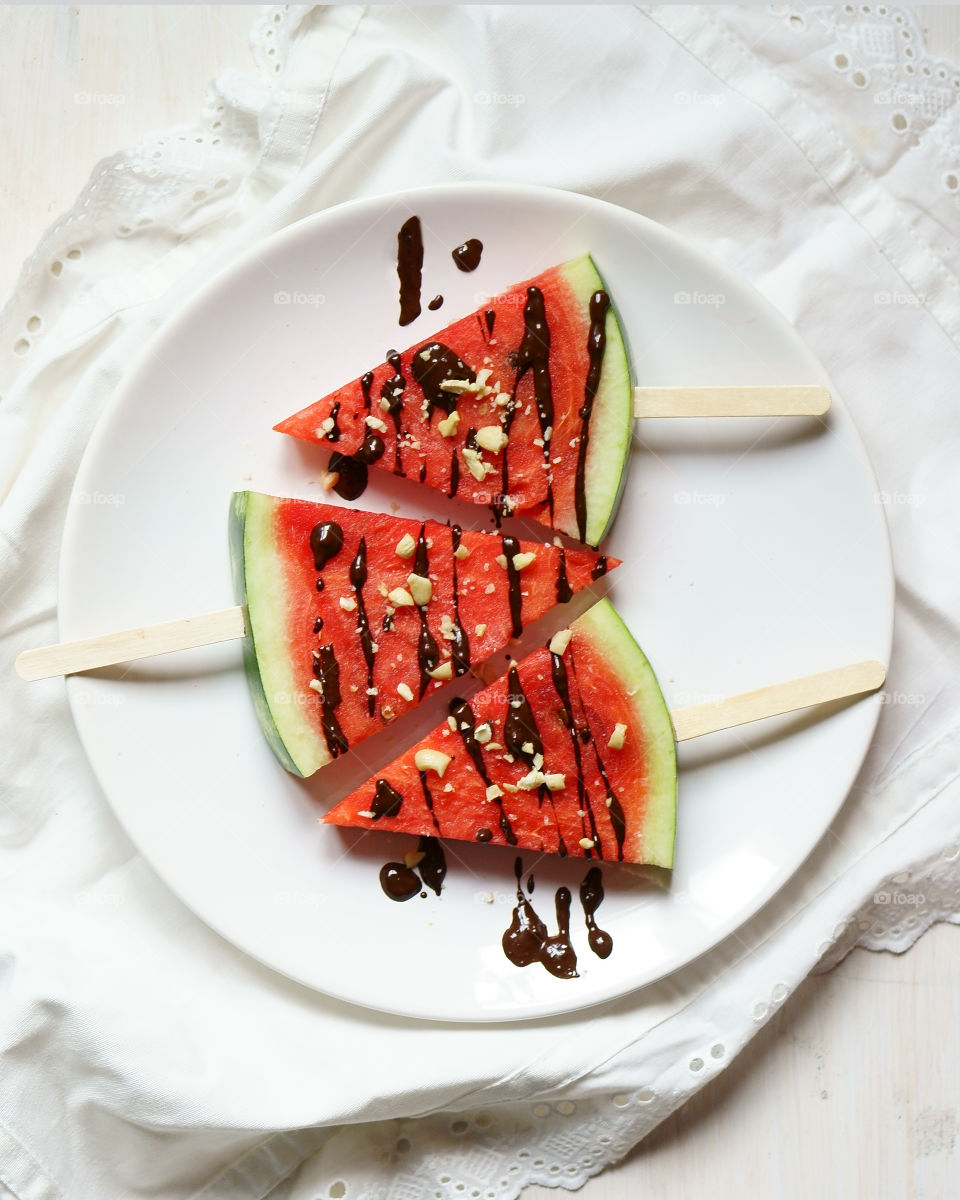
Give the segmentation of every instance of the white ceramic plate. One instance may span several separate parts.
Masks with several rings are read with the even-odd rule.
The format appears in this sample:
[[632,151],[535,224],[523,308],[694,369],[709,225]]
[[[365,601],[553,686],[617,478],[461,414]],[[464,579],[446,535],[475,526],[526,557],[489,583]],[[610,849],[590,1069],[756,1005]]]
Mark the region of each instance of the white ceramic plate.
[[[242,950],[313,988],[361,1005],[414,1016],[463,1021],[513,1020],[583,1008],[658,979],[717,944],[772,896],[810,853],[848,792],[874,729],[876,700],[706,738],[682,748],[676,866],[668,886],[616,865],[604,867],[606,899],[597,917],[615,943],[606,961],[591,954],[575,897],[586,864],[522,856],[536,878],[535,904],[553,929],[554,888],[571,886],[580,978],[562,982],[538,965],[516,969],[499,948],[514,902],[513,851],[448,842],[449,873],[442,895],[393,904],[378,888],[378,868],[414,844],[399,835],[346,833],[317,824],[318,813],[439,718],[439,699],[306,783],[284,773],[258,732],[235,643],[69,680],[76,724],[108,799],[132,839],[172,889],[203,919]],[[244,488],[319,499],[324,453],[272,432],[272,424],[382,359],[387,348],[423,338],[505,286],[590,249],[624,320],[639,381],[651,384],[828,382],[795,333],[754,291],[669,231],[630,212],[581,196],[534,188],[465,185],[362,201],[321,213],[282,232],[209,285],[147,349],[97,428],[79,473],[64,536],[59,614],[63,639],[224,607],[233,602],[225,528],[230,492]],[[865,658],[887,659],[892,629],[892,579],[884,522],[869,464],[850,418],[836,397],[828,428],[813,420],[647,422],[637,428],[628,485],[608,550],[626,561],[609,579],[611,597],[651,658],[672,707]],[[440,291],[444,307],[398,328],[395,265],[396,230],[411,212],[422,217],[426,247],[424,301]],[[359,506],[487,524],[487,515],[376,471]],[[473,275],[456,271],[449,251],[470,236],[483,240],[483,260]]]

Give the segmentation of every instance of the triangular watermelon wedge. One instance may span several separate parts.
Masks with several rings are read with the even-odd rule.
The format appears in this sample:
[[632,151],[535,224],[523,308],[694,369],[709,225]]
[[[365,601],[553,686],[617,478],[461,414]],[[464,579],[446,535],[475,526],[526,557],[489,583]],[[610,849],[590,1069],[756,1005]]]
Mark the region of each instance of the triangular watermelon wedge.
[[497,535],[312,502],[244,492],[234,494],[231,513],[231,547],[238,602],[247,605],[250,635],[245,641],[245,664],[260,723],[278,759],[292,772],[306,777],[418,704],[423,696],[492,655],[558,602],[567,600],[620,561],[580,550],[568,550]]
[[451,701],[450,718],[327,813],[323,820],[330,824],[513,846],[523,850],[672,867],[676,809],[676,761],[673,728],[653,670],[609,601],[600,601],[544,648],[532,653],[471,699]]
[[275,426],[277,430],[336,452],[333,463],[353,489],[342,493],[351,500],[362,490],[368,465],[416,480],[464,500],[492,507],[497,515],[525,515],[593,546],[599,545],[611,522],[622,490],[631,440],[633,386],[622,334],[601,278],[588,254],[507,289],[481,308],[423,340]]

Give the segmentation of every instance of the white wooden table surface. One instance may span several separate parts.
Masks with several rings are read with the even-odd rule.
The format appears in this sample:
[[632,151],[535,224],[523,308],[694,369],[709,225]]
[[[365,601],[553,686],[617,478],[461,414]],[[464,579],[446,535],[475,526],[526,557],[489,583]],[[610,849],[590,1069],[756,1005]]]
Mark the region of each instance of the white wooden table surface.
[[[795,1200],[859,1197],[880,1200],[949,1200],[960,1195],[960,934],[940,925],[903,957],[855,952],[831,974],[810,978],[733,1065],[627,1158],[582,1189],[583,1200],[624,1200],[639,1193],[688,1200],[739,1200],[743,1195]],[[191,119],[201,106],[206,80],[225,66],[250,67],[245,33],[258,9],[251,6],[143,6],[0,7],[0,94],[4,118],[0,132],[0,193],[5,229],[0,251],[0,293],[13,286],[22,261],[49,223],[70,205],[97,159],[138,140],[143,132]],[[933,50],[960,60],[960,6],[919,9]],[[125,96],[122,104],[92,106],[74,101],[81,92]],[[563,1193],[533,1188],[524,1195],[545,1200]]]

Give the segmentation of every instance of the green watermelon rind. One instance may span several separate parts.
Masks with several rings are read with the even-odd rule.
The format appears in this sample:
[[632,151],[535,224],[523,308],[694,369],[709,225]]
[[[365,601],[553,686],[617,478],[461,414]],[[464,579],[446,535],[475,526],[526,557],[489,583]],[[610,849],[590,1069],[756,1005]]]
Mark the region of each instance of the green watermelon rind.
[[677,789],[677,768],[675,735],[668,709],[652,666],[612,604],[606,598],[595,604],[574,623],[574,628],[586,635],[601,655],[606,669],[614,676],[619,691],[631,699],[637,727],[643,730],[648,770],[648,795],[642,833],[644,863],[670,869],[673,865],[676,824]]
[[274,498],[256,492],[237,492],[232,497],[229,526],[231,560],[236,602],[247,607],[249,635],[243,639],[244,668],[257,718],[268,743],[283,767],[296,776],[307,777],[331,760],[307,717],[300,690],[292,671],[287,634],[282,618],[286,608],[283,593],[284,567],[273,530]]
[[[599,384],[589,424],[589,443],[586,462],[585,491],[587,503],[586,544],[594,547],[600,544],[612,526],[625,486],[632,438],[633,406],[633,382],[628,352],[612,302],[607,311],[605,326],[606,342]],[[589,298],[598,290],[608,290],[590,255],[585,254],[563,266],[563,275],[588,312]],[[579,536],[574,513],[567,522],[556,522],[559,529],[575,538]]]

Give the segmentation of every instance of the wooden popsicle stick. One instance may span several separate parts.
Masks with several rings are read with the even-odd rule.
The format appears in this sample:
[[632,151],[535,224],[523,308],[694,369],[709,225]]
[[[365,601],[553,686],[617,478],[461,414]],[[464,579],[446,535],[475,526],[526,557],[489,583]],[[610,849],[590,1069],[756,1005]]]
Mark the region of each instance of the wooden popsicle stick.
[[680,387],[638,387],[634,389],[634,418],[652,417],[817,416],[825,414],[831,406],[831,396],[826,388],[816,385],[774,385],[770,386]]
[[188,649],[244,637],[249,631],[245,606],[231,608],[172,621],[24,651],[15,660],[15,668],[20,678],[30,681],[75,673],[179,650]]
[[758,720],[841,699],[875,691],[884,684],[886,673],[884,665],[876,661],[867,660],[713,701],[676,710],[670,713],[677,741],[683,741]]

